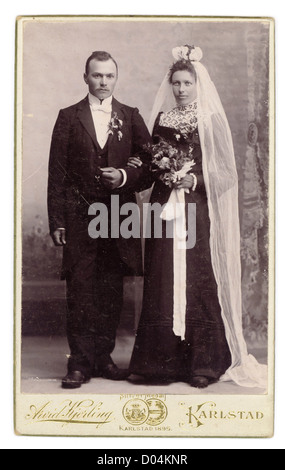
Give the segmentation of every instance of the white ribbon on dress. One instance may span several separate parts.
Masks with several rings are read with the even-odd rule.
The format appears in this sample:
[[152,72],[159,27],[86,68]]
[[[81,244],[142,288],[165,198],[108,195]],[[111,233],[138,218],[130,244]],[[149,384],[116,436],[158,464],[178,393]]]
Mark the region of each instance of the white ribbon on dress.
[[[186,241],[187,235],[186,226],[185,203],[185,192],[189,193],[189,189],[185,188],[180,189],[173,189],[167,202],[160,216],[163,220],[168,221],[173,220],[173,271],[174,275],[173,286],[173,331],[175,335],[181,337],[181,341],[185,339],[186,325],[185,321],[186,317],[186,306],[187,302],[186,297],[186,277],[187,273],[186,256]],[[177,174],[177,180],[183,178],[192,167],[194,162],[187,162],[184,166]]]

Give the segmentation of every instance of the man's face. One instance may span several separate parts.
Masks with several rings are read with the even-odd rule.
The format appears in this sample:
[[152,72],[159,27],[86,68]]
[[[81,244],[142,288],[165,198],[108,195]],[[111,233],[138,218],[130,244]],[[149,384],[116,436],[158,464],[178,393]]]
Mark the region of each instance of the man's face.
[[84,75],[84,79],[88,86],[90,93],[96,97],[101,100],[105,99],[112,95],[114,89],[117,81],[117,71],[115,63],[110,59],[106,61],[100,61],[93,59],[89,62],[88,73]]

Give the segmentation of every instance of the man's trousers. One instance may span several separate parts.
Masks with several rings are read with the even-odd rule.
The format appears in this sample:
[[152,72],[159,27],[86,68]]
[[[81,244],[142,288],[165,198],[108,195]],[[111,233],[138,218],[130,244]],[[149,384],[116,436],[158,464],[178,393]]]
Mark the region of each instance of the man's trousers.
[[66,277],[67,287],[67,336],[70,349],[70,356],[68,362],[68,371],[80,370],[85,376],[90,377],[112,362],[110,356],[115,346],[116,332],[119,324],[123,301],[123,288],[124,266],[120,259],[118,249],[115,240],[99,238],[84,249],[81,259],[71,268]]

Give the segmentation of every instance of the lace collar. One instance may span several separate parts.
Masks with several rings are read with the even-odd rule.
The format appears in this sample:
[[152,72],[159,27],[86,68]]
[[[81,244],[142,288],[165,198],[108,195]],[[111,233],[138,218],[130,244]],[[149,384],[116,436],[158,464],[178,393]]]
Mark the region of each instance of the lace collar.
[[161,126],[173,128],[179,130],[184,133],[194,132],[198,126],[197,111],[197,100],[194,101],[186,105],[177,106],[171,110],[165,113],[161,114],[159,123]]
[[197,109],[197,99],[195,99],[195,100],[190,103],[189,103],[185,105],[180,105],[176,106],[173,110],[182,111],[182,112],[186,111],[196,111]]

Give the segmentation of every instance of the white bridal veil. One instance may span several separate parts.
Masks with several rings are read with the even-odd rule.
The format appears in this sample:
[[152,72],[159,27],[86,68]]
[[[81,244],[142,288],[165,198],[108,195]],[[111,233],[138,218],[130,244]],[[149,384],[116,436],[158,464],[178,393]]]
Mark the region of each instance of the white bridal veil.
[[[200,62],[202,54],[201,48],[190,46],[182,46],[173,49],[172,53],[175,61],[182,59],[191,61],[195,69],[197,78],[198,129],[202,152],[203,174],[208,200],[210,223],[210,243],[212,263],[214,273],[218,287],[218,293],[226,335],[232,358],[232,365],[220,379],[224,381],[232,380],[241,386],[267,388],[267,366],[260,364],[247,350],[247,346],[243,335],[242,322],[241,270],[240,255],[240,231],[238,205],[238,179],[231,133],[223,107],[217,91],[206,69]],[[155,120],[160,111],[166,111],[171,107],[173,99],[172,88],[168,81],[168,72],[158,91],[152,111],[149,123],[149,130],[152,131]]]

